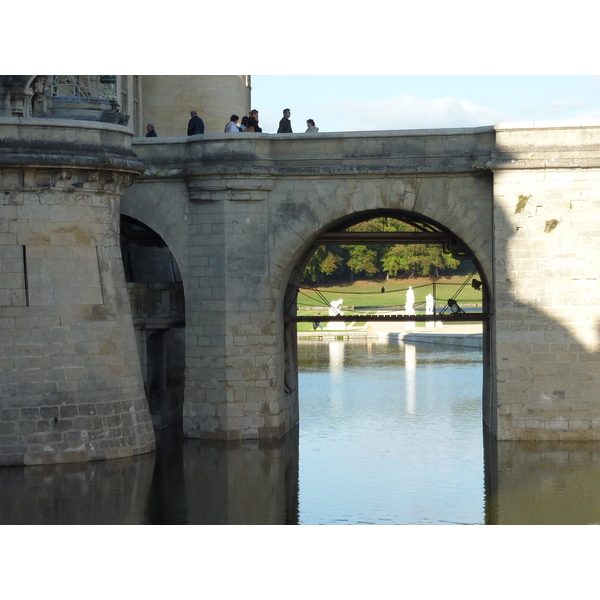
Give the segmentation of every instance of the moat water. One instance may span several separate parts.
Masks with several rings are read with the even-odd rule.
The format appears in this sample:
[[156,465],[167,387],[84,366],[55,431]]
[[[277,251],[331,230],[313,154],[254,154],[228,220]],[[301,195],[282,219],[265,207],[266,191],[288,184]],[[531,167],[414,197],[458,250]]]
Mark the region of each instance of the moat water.
[[276,443],[213,443],[184,439],[179,425],[158,432],[156,453],[129,459],[80,464],[0,469],[0,524],[584,524],[600,522],[600,444],[550,444],[496,443],[484,437],[482,423],[482,352],[435,345],[340,342],[299,342],[300,390],[300,427]]

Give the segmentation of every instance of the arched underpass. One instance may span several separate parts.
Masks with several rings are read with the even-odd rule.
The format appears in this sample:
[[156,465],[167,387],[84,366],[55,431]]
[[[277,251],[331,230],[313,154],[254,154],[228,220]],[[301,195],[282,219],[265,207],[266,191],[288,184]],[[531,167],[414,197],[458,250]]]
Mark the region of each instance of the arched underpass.
[[185,360],[185,306],[183,285],[180,271],[172,252],[157,233],[136,219],[121,215],[121,248],[126,281],[144,384],[154,429],[160,429],[182,419]]
[[[285,385],[286,393],[298,397],[298,323],[327,324],[361,322],[387,326],[388,331],[395,332],[394,339],[403,339],[406,327],[411,327],[412,336],[411,341],[420,339],[418,333],[412,328],[415,323],[424,323],[442,325],[435,330],[441,333],[459,324],[482,323],[483,377],[482,390],[483,416],[489,428],[491,386],[489,382],[490,356],[489,327],[489,295],[486,275],[473,252],[455,235],[448,229],[432,220],[415,213],[385,210],[381,211],[370,211],[350,216],[335,223],[329,229],[318,234],[310,248],[294,270],[288,289],[285,311],[286,330],[285,341],[286,366]],[[464,263],[469,261],[476,270],[466,277],[463,285],[456,293],[444,295],[443,286],[432,283],[434,301],[432,314],[416,313],[412,311],[406,315],[404,310],[370,311],[342,310],[342,306],[332,306],[318,288],[307,281],[305,269],[320,246],[342,245],[379,246],[416,245],[440,245],[443,252],[451,255]],[[307,315],[305,311],[298,311],[296,302],[300,288],[308,285],[320,298],[330,315],[316,314]],[[481,293],[481,308],[465,312],[456,301],[457,294],[468,284]],[[409,226],[402,228],[410,231],[361,231],[363,224],[381,217]],[[335,327],[326,331],[330,340],[364,338],[364,332],[350,332],[343,326],[343,331],[337,331]],[[435,339],[428,333],[420,336],[425,343]],[[314,338],[322,337],[321,332],[314,332]],[[447,341],[452,336],[444,336]]]

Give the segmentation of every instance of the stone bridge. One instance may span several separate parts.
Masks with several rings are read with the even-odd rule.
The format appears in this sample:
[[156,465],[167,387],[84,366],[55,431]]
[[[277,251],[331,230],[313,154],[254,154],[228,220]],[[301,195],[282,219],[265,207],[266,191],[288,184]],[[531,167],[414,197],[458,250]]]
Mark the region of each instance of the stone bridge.
[[[474,262],[482,279],[485,312],[483,410],[485,425],[498,440],[600,440],[598,325],[599,319],[600,123],[519,123],[472,129],[275,135],[247,134],[129,140],[124,126],[69,123],[67,136],[51,119],[33,131],[30,119],[0,119],[0,164],[3,190],[0,273],[7,274],[0,305],[3,331],[0,393],[0,458],[4,464],[89,460],[139,453],[150,450],[149,417],[138,360],[131,360],[135,342],[121,262],[115,260],[119,207],[132,251],[152,245],[158,269],[166,274],[159,283],[128,276],[130,291],[147,310],[136,332],[142,363],[174,355],[186,368],[175,374],[173,386],[183,388],[184,433],[190,437],[212,439],[278,439],[299,422],[295,311],[300,274],[322,236],[377,215],[416,220],[448,235]],[[76,262],[78,283],[64,280]],[[125,275],[133,267],[124,253]]]
[[454,236],[470,253],[484,282],[485,309],[491,316],[485,327],[484,420],[498,439],[597,439],[600,435],[600,412],[593,383],[598,376],[597,227],[600,216],[600,130],[597,125],[521,124],[472,129],[276,136],[262,134],[136,140],[133,149],[146,168],[144,175],[125,191],[120,211],[148,225],[170,246],[182,273],[186,310],[186,360],[184,430],[190,437],[257,438],[279,437],[298,422],[297,373],[294,323],[287,323],[286,315],[295,315],[295,295],[300,273],[322,233],[341,229],[358,220],[384,215],[421,219]]

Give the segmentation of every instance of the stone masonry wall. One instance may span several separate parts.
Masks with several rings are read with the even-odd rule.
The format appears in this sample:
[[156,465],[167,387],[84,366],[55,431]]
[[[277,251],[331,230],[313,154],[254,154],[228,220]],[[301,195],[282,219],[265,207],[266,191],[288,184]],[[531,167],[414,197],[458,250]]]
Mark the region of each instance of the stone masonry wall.
[[511,124],[497,126],[497,150],[490,166],[494,170],[495,314],[494,327],[498,408],[498,439],[547,440],[577,440],[600,439],[600,332],[600,236],[600,127]]
[[154,449],[154,437],[141,379],[119,245],[119,200],[123,189],[141,169],[132,154],[113,150],[131,137],[125,128],[98,124],[9,119],[0,119],[0,378],[0,465],[72,462],[129,456]]
[[284,425],[279,404],[283,386],[278,376],[278,365],[283,353],[276,349],[276,302],[278,291],[272,289],[269,279],[268,203],[235,200],[220,203],[192,203],[193,214],[190,226],[193,232],[189,239],[189,276],[186,294],[186,336],[188,340],[185,402],[184,407],[184,431],[188,437],[231,439],[278,438],[295,423]]

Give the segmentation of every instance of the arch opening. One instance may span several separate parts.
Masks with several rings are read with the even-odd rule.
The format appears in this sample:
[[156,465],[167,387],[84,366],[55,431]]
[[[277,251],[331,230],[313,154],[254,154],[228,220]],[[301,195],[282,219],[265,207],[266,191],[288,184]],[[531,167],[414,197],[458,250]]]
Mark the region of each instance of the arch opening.
[[175,257],[160,235],[140,221],[121,214],[121,249],[126,282],[145,390],[154,429],[161,429],[182,419],[185,376],[185,303],[182,277]]
[[[313,241],[291,271],[284,304],[286,331],[284,342],[285,362],[285,391],[298,397],[298,334],[305,331],[315,337],[322,333],[329,333],[329,338],[340,340],[352,338],[346,324],[362,322],[367,333],[372,323],[397,324],[392,329],[397,332],[417,333],[420,327],[435,327],[435,331],[441,333],[445,324],[481,323],[481,341],[483,373],[482,390],[482,412],[485,429],[494,432],[496,419],[493,403],[493,385],[491,379],[491,351],[490,332],[491,298],[488,275],[473,251],[447,227],[423,215],[399,210],[373,210],[349,215],[316,232]],[[364,249],[388,248],[387,275],[382,279],[382,272],[371,271],[372,280],[381,286],[380,296],[383,300],[391,292],[396,292],[395,301],[390,303],[380,302],[380,306],[362,306],[354,300],[341,303],[337,307],[315,276],[314,258],[320,250],[322,264],[326,263],[333,245],[344,246],[362,246],[365,261],[364,275],[368,275],[366,265],[376,257],[377,252],[365,253]],[[443,262],[425,274],[432,281],[428,295],[433,296],[433,314],[423,299],[414,304],[414,310],[407,314],[406,301],[398,302],[398,285],[388,285],[391,281],[397,284],[399,280],[388,277],[396,259],[396,265],[407,265],[406,252],[397,252],[395,257],[390,249],[408,247],[424,249],[435,247],[438,251],[428,254],[425,250],[420,258],[420,262],[445,255],[454,259],[446,264],[462,277],[464,283],[449,291],[441,280],[444,274]],[[378,219],[389,224],[387,230],[376,231],[371,223]],[[303,288],[312,290],[312,301],[301,303]],[[336,258],[330,258],[327,268],[332,273]],[[462,300],[476,295],[481,299],[475,303]],[[355,261],[353,270],[358,271],[361,264]],[[413,288],[407,283],[403,293]],[[314,306],[310,306],[316,297],[320,301]],[[329,313],[315,312],[320,308]]]
[[[371,279],[375,281],[397,277],[402,272],[406,278],[413,278],[418,275],[425,279],[438,280],[452,272],[464,277],[465,283],[481,294],[480,310],[471,311],[471,316],[459,306],[455,297],[436,296],[434,315],[446,313],[453,318],[453,322],[480,320],[486,321],[490,314],[490,298],[487,274],[479,262],[475,253],[457,236],[451,230],[429,218],[410,212],[395,210],[376,210],[355,214],[333,223],[326,229],[316,234],[310,246],[292,270],[289,285],[299,288],[307,285],[316,289],[318,283],[331,283],[336,278],[326,277],[319,281],[319,275],[331,275],[338,271],[337,267],[346,260],[347,264],[338,280],[343,283],[345,277],[354,282],[356,274],[364,273],[362,279]],[[331,247],[349,249],[346,257],[336,256],[329,251]],[[351,321],[353,315],[339,315],[339,321]],[[317,255],[322,249],[321,268],[315,264]],[[417,251],[406,252],[407,247],[417,248]],[[361,248],[362,254],[351,250],[357,247]],[[390,292],[383,285],[381,289],[382,293]],[[368,320],[378,318],[361,315]],[[368,247],[376,250],[364,252]]]

